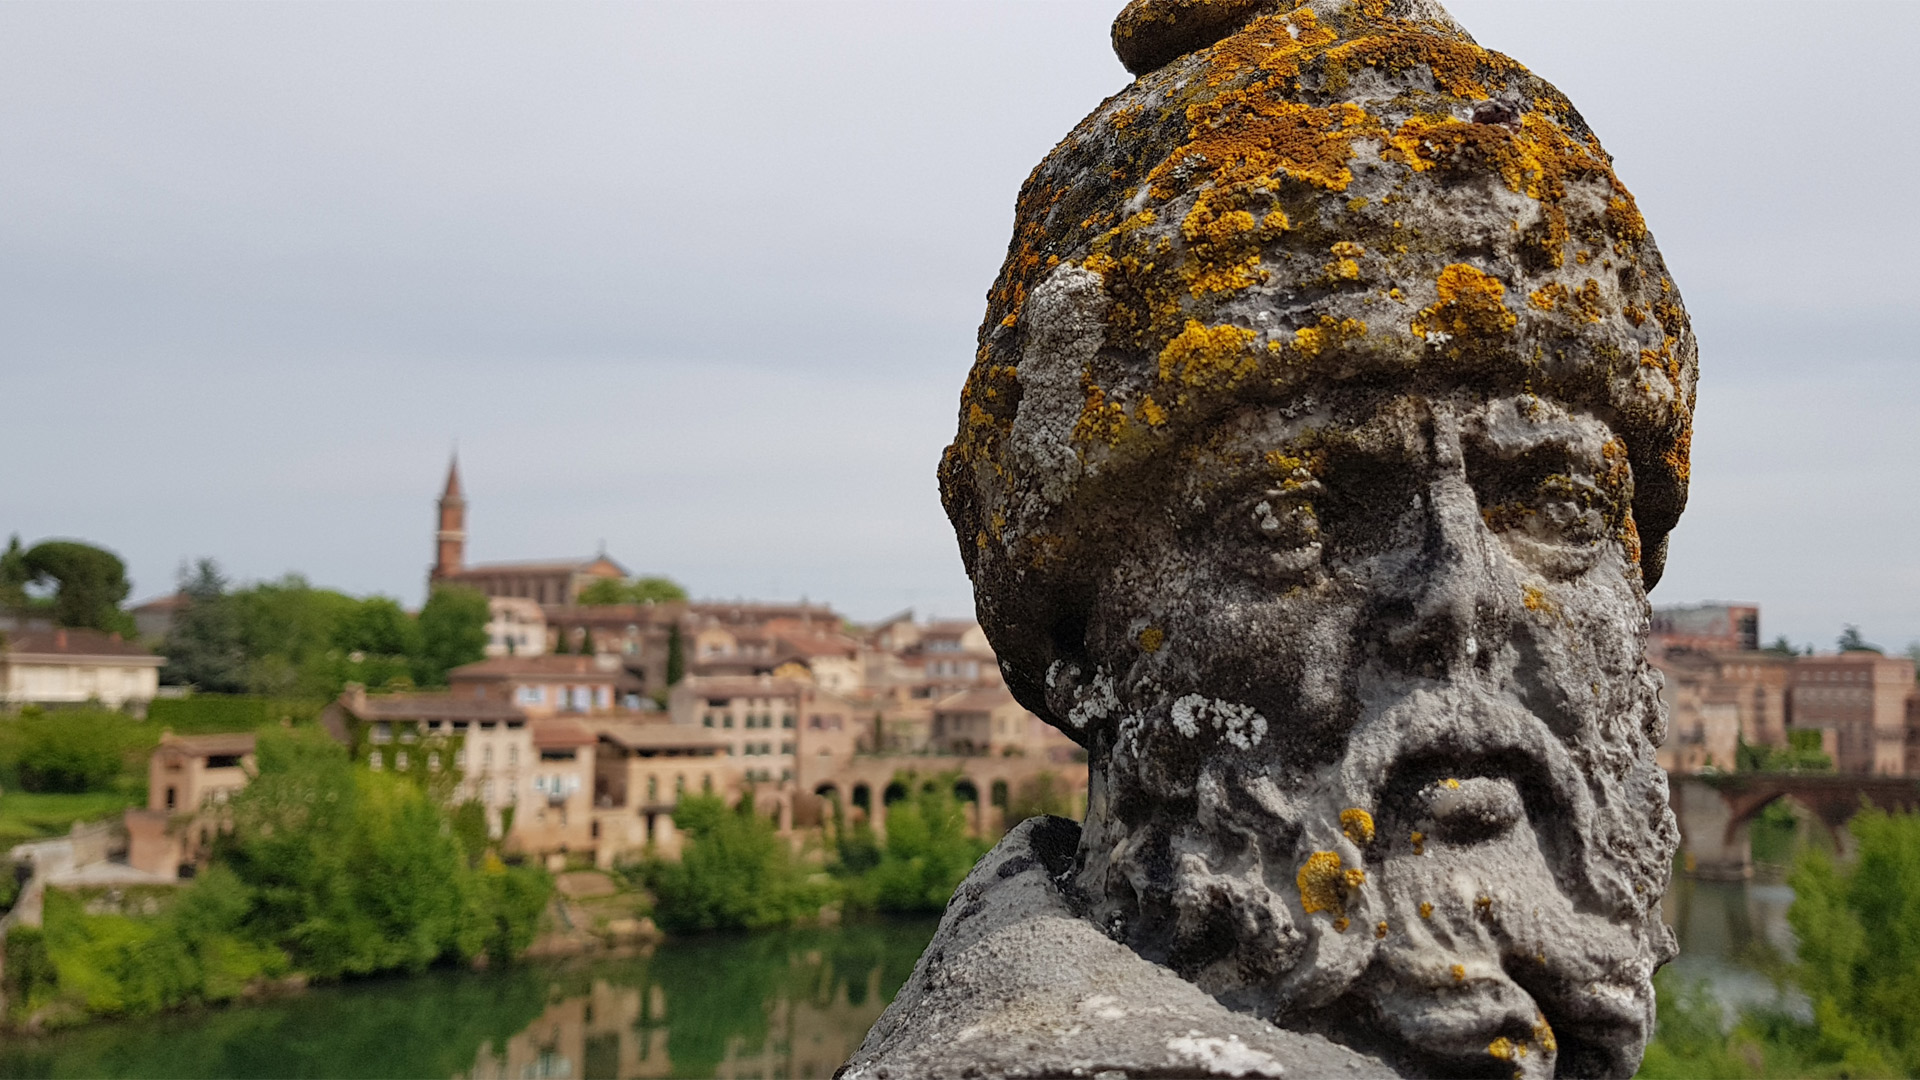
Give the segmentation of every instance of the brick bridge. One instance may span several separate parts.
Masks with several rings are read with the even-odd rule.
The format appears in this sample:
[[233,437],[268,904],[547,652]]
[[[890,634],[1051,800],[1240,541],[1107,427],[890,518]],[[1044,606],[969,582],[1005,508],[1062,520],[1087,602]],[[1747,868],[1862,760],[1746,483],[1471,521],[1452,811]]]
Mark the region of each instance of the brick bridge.
[[[1054,774],[1059,792],[1071,801],[1076,815],[1083,812],[1087,786],[1087,770],[1084,763],[1051,761],[1043,757],[1005,756],[862,755],[839,763],[819,776],[802,775],[801,793],[823,800],[839,800],[850,812],[863,813],[876,830],[884,832],[887,806],[910,793],[900,777],[910,773],[925,781],[942,774],[956,773],[955,795],[970,803],[970,823],[977,835],[997,836],[1008,801],[1018,793],[1022,784],[1044,773]],[[795,817],[812,816],[801,810]]]
[[1679,822],[1689,872],[1707,880],[1740,880],[1751,876],[1753,869],[1748,824],[1764,807],[1781,798],[1791,799],[1822,823],[1840,851],[1850,851],[1851,839],[1845,825],[1864,803],[1889,812],[1920,810],[1920,778],[1813,773],[1737,773],[1671,776],[1671,804]]

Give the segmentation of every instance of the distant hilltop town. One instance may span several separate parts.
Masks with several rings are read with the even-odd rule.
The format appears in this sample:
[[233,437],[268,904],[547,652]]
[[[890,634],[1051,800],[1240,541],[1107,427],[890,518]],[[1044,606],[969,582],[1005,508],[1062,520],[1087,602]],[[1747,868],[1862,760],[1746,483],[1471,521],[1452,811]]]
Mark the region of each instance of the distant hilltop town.
[[[909,611],[860,627],[821,602],[693,601],[665,580],[638,578],[610,555],[477,565],[466,563],[466,498],[456,460],[439,495],[429,593],[454,585],[484,596],[485,640],[425,691],[400,678],[373,688],[349,683],[320,718],[365,768],[418,776],[485,807],[490,829],[510,848],[550,861],[587,855],[603,866],[647,848],[671,855],[679,845],[671,814],[684,793],[751,798],[786,829],[807,829],[837,812],[882,829],[903,775],[951,776],[979,834],[996,835],[1018,794],[1042,783],[1075,808],[1086,798],[1084,751],[1013,700],[981,627],[971,620],[919,621]],[[1712,604],[1654,610],[1647,658],[1662,673],[1671,722],[1658,760],[1676,776],[1753,771],[1920,778],[1920,701],[1913,659],[1843,639],[1840,651],[1815,656],[1761,643],[1757,605]],[[101,704],[140,715],[158,692],[163,659],[151,648],[190,604],[183,593],[131,609],[125,634],[14,618],[0,647],[0,707]],[[128,813],[131,862],[159,874],[200,865],[228,793],[247,782],[252,736],[167,736],[152,761],[148,806]]]
[[[826,604],[665,599],[635,602],[632,575],[610,556],[474,565],[466,563],[466,499],[456,461],[440,494],[430,586],[464,586],[487,597],[485,658],[447,671],[445,690],[374,692],[352,685],[322,713],[321,723],[369,769],[449,778],[451,799],[481,803],[492,831],[514,849],[554,861],[587,854],[603,867],[648,848],[671,855],[679,846],[671,811],[685,793],[713,793],[732,801],[751,790],[755,803],[788,830],[818,825],[834,808],[883,829],[887,804],[905,794],[896,776],[952,774],[978,833],[994,834],[1015,794],[1045,781],[1072,807],[1085,797],[1084,751],[1013,700],[980,626],[972,621],[917,621],[910,612],[856,627]],[[128,813],[132,865],[162,873],[204,862],[209,829],[185,810],[204,806],[216,815],[228,792],[244,784],[251,737],[169,737],[155,756],[148,808]],[[158,638],[171,602],[134,611]]]

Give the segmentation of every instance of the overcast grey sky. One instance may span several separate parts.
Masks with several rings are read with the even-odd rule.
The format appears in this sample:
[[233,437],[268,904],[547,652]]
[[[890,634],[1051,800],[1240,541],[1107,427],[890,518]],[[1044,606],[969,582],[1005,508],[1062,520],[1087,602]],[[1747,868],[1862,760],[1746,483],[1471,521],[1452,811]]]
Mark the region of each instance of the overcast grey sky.
[[[167,591],[182,559],[209,554],[244,580],[301,570],[318,583],[418,600],[431,550],[432,502],[457,439],[470,501],[470,559],[497,560],[610,552],[639,572],[671,574],[700,595],[822,598],[864,619],[904,607],[954,616],[972,604],[932,478],[1023,176],[1060,136],[1126,79],[1105,39],[1120,2],[662,3],[617,6],[5,4],[0,21],[0,533],[86,538],[123,554],[142,598]],[[1697,321],[1703,369],[1692,498],[1655,601],[1757,600],[1765,632],[1828,646],[1846,621],[1890,647],[1919,638],[1915,295],[1920,234],[1910,203],[1920,159],[1909,86],[1920,4],[1570,3],[1457,0],[1451,9],[1484,45],[1514,55],[1567,92],[1598,131],[1645,212]]]

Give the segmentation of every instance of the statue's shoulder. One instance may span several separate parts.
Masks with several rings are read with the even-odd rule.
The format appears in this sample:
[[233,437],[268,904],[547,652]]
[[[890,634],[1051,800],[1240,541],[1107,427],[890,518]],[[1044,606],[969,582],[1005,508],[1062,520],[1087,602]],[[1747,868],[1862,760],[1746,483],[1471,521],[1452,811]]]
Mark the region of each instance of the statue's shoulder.
[[1083,917],[1065,885],[1080,837],[1077,823],[1050,816],[1024,821],[978,863],[953,898],[933,939],[907,983],[838,1075],[846,1080],[898,1080],[943,1077],[1237,1076],[1394,1077],[1382,1063],[1316,1036],[1282,1030],[1255,1017],[1231,1011],[1190,983],[1111,939]]

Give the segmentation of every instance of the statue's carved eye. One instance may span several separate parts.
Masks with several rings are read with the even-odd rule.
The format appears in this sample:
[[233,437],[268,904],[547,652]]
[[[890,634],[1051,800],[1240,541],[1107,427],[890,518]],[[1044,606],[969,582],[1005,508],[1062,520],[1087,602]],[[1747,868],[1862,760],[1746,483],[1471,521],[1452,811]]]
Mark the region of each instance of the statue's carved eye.
[[1291,489],[1263,488],[1227,504],[1206,532],[1212,536],[1226,536],[1241,553],[1237,559],[1246,572],[1267,587],[1288,588],[1312,583],[1320,573],[1322,554],[1322,535],[1315,508],[1307,492],[1297,487]]
[[1488,528],[1519,547],[1552,560],[1556,573],[1573,573],[1586,568],[1612,533],[1610,523],[1619,517],[1614,494],[1596,479],[1597,463],[1587,462],[1572,448],[1559,444],[1545,444],[1506,458],[1475,454],[1468,467],[1480,502],[1481,515]]

